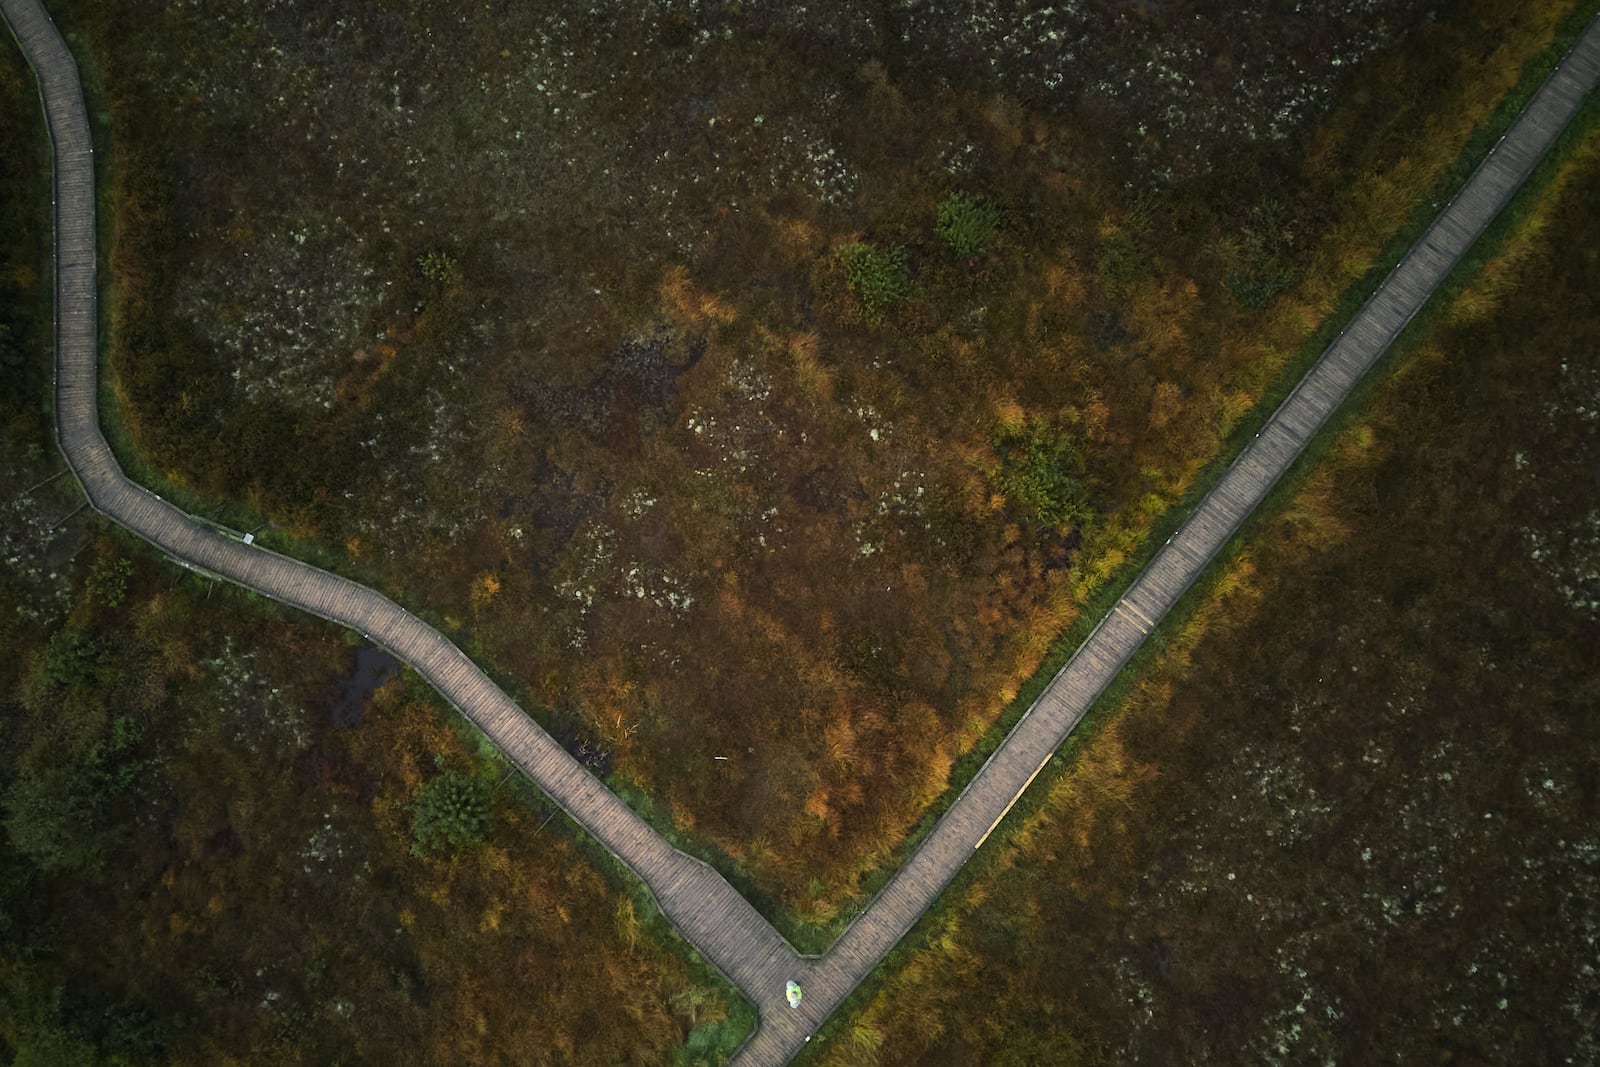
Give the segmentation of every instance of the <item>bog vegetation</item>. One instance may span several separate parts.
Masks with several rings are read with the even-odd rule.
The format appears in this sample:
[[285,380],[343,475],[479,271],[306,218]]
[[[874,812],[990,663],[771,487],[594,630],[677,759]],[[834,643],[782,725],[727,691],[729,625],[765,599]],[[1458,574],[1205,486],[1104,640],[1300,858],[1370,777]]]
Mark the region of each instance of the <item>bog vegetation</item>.
[[963,193],[952,193],[940,204],[936,229],[938,233],[955,252],[964,256],[974,256],[982,253],[994,236],[1000,222],[1000,210],[994,205],[978,201]]
[[430,849],[446,847],[459,851],[481,842],[492,822],[489,785],[482,778],[457,772],[448,772],[432,779],[420,790],[413,814],[413,852],[419,855]]
[[[7,37],[0,54],[0,359],[5,367],[0,412],[0,1060],[54,1066],[382,1063],[705,1064],[720,1062],[751,1021],[722,985],[676,948],[647,910],[514,781],[495,789],[503,776],[415,681],[393,681],[374,695],[359,727],[336,726],[329,715],[355,652],[325,625],[286,615],[230,588],[213,589],[78,512],[80,499],[51,442],[47,296],[39,268],[48,261],[49,159],[28,71]],[[414,813],[442,781],[468,801],[443,805],[445,833],[482,838],[464,849],[412,855]]]
[[821,1063],[840,1064],[1419,1063],[1588,1063],[1600,1056],[1593,1019],[1600,983],[1594,964],[1600,920],[1600,850],[1596,850],[1600,617],[1600,518],[1594,505],[1600,458],[1600,200],[1600,111],[1591,105],[1586,136],[1491,262],[1406,351],[1399,371],[1217,577],[1192,616],[1166,636],[1158,661],[1073,752],[1041,803],[937,912],[919,951],[890,973],[865,1009],[842,1021]]
[[1007,9],[951,0],[886,13],[871,5],[492,4],[469,15],[451,5],[285,3],[258,8],[69,0],[61,4],[88,57],[112,204],[112,389],[122,454],[144,476],[195,507],[218,508],[397,595],[513,679],[575,753],[722,856],[787,911],[825,923],[892,849],[1082,604],[1129,555],[1411,210],[1574,5],[1570,0],[1336,0],[1312,13],[1274,2]]
[[718,1063],[750,1020],[732,1017],[726,989],[669,942],[616,879],[601,874],[543,809],[512,790],[493,793],[504,768],[488,764],[419,683],[394,681],[378,692],[359,727],[337,727],[329,714],[353,651],[319,623],[284,618],[233,592],[215,593],[138,550],[124,604],[108,609],[77,584],[96,563],[128,560],[126,543],[89,530],[31,544],[37,553],[81,543],[59,579],[76,593],[65,616],[46,615],[47,639],[12,638],[0,789],[5,835],[0,867],[0,1039],[19,1062],[46,1064],[617,1063]]

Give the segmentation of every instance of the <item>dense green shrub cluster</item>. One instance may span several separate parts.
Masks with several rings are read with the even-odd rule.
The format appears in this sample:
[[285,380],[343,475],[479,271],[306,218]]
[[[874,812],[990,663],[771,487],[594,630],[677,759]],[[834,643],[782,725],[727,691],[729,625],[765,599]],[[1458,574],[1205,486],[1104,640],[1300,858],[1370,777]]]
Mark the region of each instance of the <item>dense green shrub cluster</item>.
[[1093,515],[1084,479],[1084,463],[1076,443],[1070,435],[1042,423],[1032,423],[1023,430],[1002,438],[997,447],[1001,460],[995,482],[1009,499],[1033,514],[1042,523],[1055,526],[1076,526],[1085,523]]
[[1000,220],[999,208],[961,193],[951,193],[940,206],[936,226],[937,233],[961,256],[981,255],[998,229]]
[[885,310],[908,299],[911,291],[911,276],[907,266],[905,249],[900,245],[883,249],[866,242],[853,242],[842,246],[835,253],[845,270],[849,286],[859,299],[866,319],[872,323],[881,323]]
[[488,787],[480,778],[450,771],[431,780],[420,791],[413,817],[414,852],[419,853],[447,844],[454,849],[460,849],[482,841],[491,824],[490,796]]

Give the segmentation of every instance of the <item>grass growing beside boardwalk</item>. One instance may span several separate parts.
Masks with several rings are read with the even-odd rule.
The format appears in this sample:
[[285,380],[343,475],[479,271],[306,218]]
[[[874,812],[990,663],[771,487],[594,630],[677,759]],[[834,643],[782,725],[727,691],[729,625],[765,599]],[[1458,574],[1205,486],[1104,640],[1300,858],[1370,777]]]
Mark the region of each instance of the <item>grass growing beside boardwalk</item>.
[[[887,965],[829,1027],[831,1043],[806,1062],[961,1062],[980,1041],[987,1062],[1105,1063],[1144,1058],[1288,1055],[1360,1060],[1379,1050],[1429,1060],[1463,1048],[1508,1063],[1556,1050],[1582,1061],[1588,1047],[1565,1006],[1595,995],[1569,931],[1582,928],[1600,869],[1568,845],[1593,815],[1572,774],[1600,748],[1587,707],[1594,693],[1587,660],[1600,604],[1573,575],[1600,573],[1600,561],[1574,532],[1600,441],[1582,419],[1600,393],[1593,359],[1596,211],[1585,193],[1600,172],[1600,107],[1591,101],[1509,210],[1457,271],[1347,408],[1119,679],[1041,781]],[[976,974],[988,974],[981,1018],[973,998]],[[1399,952],[1418,966],[1385,966]]]
[[664,914],[649,889],[632,870],[528,780],[483,732],[449,708],[416,672],[404,672],[407,700],[430,705],[441,720],[449,723],[464,751],[472,756],[478,774],[493,782],[495,795],[529,813],[537,823],[533,833],[559,834],[575,842],[589,863],[606,874],[612,894],[626,899],[618,905],[617,923],[631,941],[642,929],[658,947],[676,952],[687,960],[698,985],[685,989],[673,1007],[691,1010],[693,1025],[672,1063],[690,1067],[721,1063],[753,1033],[758,1019],[754,1006],[679,934]]

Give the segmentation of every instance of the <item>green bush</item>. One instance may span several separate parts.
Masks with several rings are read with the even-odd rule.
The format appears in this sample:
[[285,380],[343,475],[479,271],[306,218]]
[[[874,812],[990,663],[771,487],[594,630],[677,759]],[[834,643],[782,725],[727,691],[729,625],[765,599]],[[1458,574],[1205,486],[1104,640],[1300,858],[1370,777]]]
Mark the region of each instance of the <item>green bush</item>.
[[98,740],[91,746],[85,765],[90,803],[98,807],[106,805],[129,788],[144,768],[144,761],[135,758],[135,750],[144,737],[144,728],[140,720],[124,715],[113,720],[109,739]]
[[419,854],[445,844],[458,850],[482,841],[491,826],[490,790],[481,778],[450,771],[432,779],[419,792],[413,816],[414,853]]
[[1054,526],[1081,526],[1093,516],[1093,510],[1089,502],[1081,454],[1071,436],[1042,423],[1032,422],[1022,431],[1003,437],[996,446],[1001,460],[995,479],[997,486],[1010,500],[1033,514],[1043,523]]
[[1277,295],[1289,287],[1293,278],[1281,255],[1288,240],[1278,219],[1279,207],[1275,202],[1269,200],[1253,209],[1248,222],[1241,230],[1238,239],[1228,245],[1226,258],[1231,262],[1223,280],[1230,293],[1241,306],[1251,310],[1264,310]]
[[94,675],[96,669],[107,656],[103,642],[74,627],[65,627],[52,636],[46,649],[36,681],[41,687],[68,687]]
[[911,291],[911,280],[904,247],[898,245],[883,250],[869,243],[855,242],[839,247],[834,254],[844,268],[848,285],[861,302],[865,320],[873,324],[881,323],[885,310],[908,299]]
[[87,582],[86,591],[90,599],[108,608],[115,608],[121,605],[126,596],[128,579],[132,574],[132,564],[126,559],[111,560],[99,559],[93,565]]
[[1251,310],[1262,310],[1269,306],[1274,298],[1290,285],[1291,279],[1286,269],[1274,258],[1263,262],[1249,270],[1230,272],[1225,280],[1229,292],[1241,306]]
[[993,205],[973,198],[961,193],[951,193],[938,208],[937,233],[961,256],[974,256],[982,253],[998,229],[1000,218],[999,209]]
[[1120,293],[1135,283],[1153,277],[1155,266],[1148,253],[1135,236],[1127,230],[1118,230],[1103,240],[1097,250],[1096,263],[1103,285],[1113,293]]
[[438,250],[434,250],[418,257],[417,264],[423,275],[430,280],[448,288],[453,287],[461,281],[461,271],[458,262],[448,253]]

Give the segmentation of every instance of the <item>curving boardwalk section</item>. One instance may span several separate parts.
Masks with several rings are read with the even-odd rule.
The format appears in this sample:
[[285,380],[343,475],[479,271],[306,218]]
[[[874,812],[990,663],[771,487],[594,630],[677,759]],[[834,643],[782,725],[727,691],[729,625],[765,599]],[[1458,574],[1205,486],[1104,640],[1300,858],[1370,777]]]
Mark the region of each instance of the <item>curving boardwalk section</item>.
[[93,508],[180,561],[353,629],[384,645],[422,675],[570,815],[640,876],[679,930],[731,980],[756,1001],[765,1018],[777,1015],[796,955],[784,939],[709,866],[675,849],[578,763],[444,636],[376,591],[311,566],[215,533],[125,477],[99,428],[94,163],[89,122],[75,60],[38,0],[0,0],[0,8],[37,75],[54,150],[56,418],[60,445]]
[[[125,477],[99,429],[94,168],[90,129],[75,61],[38,0],[0,0],[0,8],[38,76],[54,150],[57,423],[61,448],[94,508],[179,560],[370,636],[422,674],[559,805],[642,878],[678,930],[759,1007],[760,1028],[735,1057],[738,1065],[783,1065],[928,908],[1013,804],[1154,627],[1188,589],[1519,187],[1600,78],[1600,18],[1593,23],[1501,142],[1205,499],[1070,660],[904,866],[823,958],[803,958],[711,867],[676,850],[576,762],[443,635],[371,589],[292,559],[218,535]],[[803,982],[806,997],[798,1010],[788,1009],[782,993],[789,978]]]

